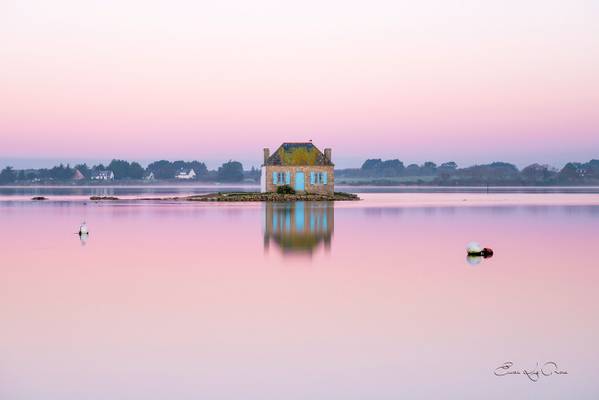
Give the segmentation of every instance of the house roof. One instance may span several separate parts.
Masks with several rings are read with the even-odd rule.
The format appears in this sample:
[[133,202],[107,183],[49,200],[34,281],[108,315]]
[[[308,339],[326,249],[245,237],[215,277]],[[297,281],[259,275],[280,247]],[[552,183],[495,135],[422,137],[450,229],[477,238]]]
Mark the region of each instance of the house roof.
[[73,175],[72,179],[77,180],[85,179],[85,176],[78,170],[80,169],[75,169],[75,171]]
[[334,164],[315,146],[310,142],[285,142],[267,159],[266,165],[302,166],[307,165],[334,166]]

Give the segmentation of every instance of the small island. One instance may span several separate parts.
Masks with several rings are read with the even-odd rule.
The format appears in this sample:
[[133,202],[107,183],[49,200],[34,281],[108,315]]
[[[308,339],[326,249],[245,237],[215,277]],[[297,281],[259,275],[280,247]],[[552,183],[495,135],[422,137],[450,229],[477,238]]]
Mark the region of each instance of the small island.
[[178,197],[156,198],[141,198],[137,200],[153,201],[158,200],[166,201],[188,201],[211,202],[283,202],[306,201],[356,201],[361,199],[355,194],[340,192],[335,192],[331,194],[315,193],[288,193],[266,192],[220,192],[215,193]]
[[114,196],[92,196],[91,195],[90,200],[95,201],[101,201],[105,200],[112,201],[119,200],[119,198]]
[[334,192],[333,194],[315,193],[295,193],[257,192],[234,192],[230,193],[221,193],[189,196],[182,199],[189,201],[203,201],[248,202],[279,202],[302,201],[355,201],[361,199],[355,194],[340,192]]

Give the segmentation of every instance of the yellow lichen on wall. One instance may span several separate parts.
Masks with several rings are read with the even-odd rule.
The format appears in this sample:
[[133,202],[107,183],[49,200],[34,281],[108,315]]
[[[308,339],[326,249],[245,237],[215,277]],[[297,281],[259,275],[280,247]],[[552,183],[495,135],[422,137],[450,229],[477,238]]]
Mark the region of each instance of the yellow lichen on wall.
[[315,165],[318,156],[318,152],[313,149],[309,150],[305,148],[296,148],[286,152],[283,148],[279,148],[279,154],[283,165]]

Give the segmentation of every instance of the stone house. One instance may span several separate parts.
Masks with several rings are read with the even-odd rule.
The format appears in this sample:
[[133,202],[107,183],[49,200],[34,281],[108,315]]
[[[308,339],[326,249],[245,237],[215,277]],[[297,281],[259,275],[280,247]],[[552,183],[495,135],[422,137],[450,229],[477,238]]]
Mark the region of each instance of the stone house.
[[275,192],[279,186],[288,185],[300,192],[334,194],[334,165],[331,160],[331,149],[325,149],[323,153],[310,142],[297,142],[295,143],[283,143],[271,156],[269,148],[264,148],[264,161],[261,172],[261,192]]

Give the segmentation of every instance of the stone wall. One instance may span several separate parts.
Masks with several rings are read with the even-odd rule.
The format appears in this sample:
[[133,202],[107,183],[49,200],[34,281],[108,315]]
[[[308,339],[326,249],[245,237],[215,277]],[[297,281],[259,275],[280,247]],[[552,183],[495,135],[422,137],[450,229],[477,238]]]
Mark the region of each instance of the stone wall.
[[[275,192],[280,185],[273,185],[273,172],[291,172],[290,186],[295,189],[295,172],[304,172],[305,182],[305,191],[311,193],[327,193],[332,194],[334,191],[334,177],[333,166],[271,166],[269,165],[265,167],[266,172],[265,174],[266,192]],[[310,172],[327,172],[327,184],[310,185]]]

